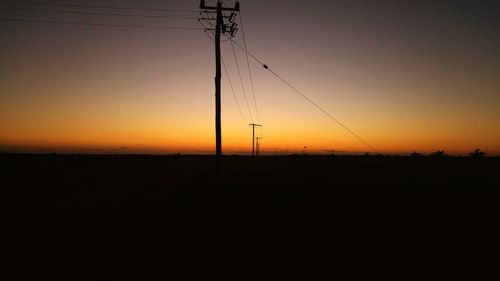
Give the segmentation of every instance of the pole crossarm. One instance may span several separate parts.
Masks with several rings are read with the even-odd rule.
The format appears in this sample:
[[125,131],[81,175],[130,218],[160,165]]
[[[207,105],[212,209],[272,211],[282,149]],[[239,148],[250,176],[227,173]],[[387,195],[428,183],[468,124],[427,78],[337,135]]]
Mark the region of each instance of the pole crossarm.
[[231,11],[240,11],[240,6],[239,2],[236,2],[234,8],[220,7],[219,8],[219,3],[221,3],[221,1],[218,1],[217,6],[206,6],[204,0],[201,0],[200,5],[200,9],[210,10],[214,10]]

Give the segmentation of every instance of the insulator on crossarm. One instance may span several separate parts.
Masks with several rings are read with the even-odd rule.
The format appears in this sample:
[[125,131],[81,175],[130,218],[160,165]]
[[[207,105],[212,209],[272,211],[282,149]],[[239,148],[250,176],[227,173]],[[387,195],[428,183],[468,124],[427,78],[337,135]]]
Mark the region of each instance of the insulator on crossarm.
[[236,17],[236,13],[232,12],[234,13],[231,13],[229,20],[229,22],[234,23],[235,17]]
[[235,35],[238,30],[237,28],[233,28],[235,29],[231,31],[231,36],[234,37],[235,37]]

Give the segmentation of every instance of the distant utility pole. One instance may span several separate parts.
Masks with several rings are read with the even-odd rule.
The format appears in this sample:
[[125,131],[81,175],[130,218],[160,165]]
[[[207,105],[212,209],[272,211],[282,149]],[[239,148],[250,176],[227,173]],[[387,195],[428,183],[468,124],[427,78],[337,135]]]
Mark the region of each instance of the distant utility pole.
[[252,156],[255,156],[255,128],[256,126],[261,127],[263,126],[259,124],[251,123],[253,124],[249,124],[252,128]]
[[[217,6],[206,6],[204,0],[201,0],[200,5],[200,9],[207,11],[210,10],[216,10],[215,41],[215,60],[216,64],[215,85],[215,116],[216,138],[216,156],[219,160],[222,156],[221,115],[221,61],[220,38],[221,32],[224,34],[229,34],[228,36],[234,37],[237,30],[234,20],[236,15],[234,12],[239,12],[239,2],[237,1],[234,8],[229,8],[223,7],[222,1],[218,0],[217,2]],[[222,11],[232,11],[231,16],[225,18]],[[228,24],[224,23],[226,19],[230,20]]]
[[261,138],[263,137],[258,137],[254,138],[256,139],[256,155],[259,156],[260,154],[260,145],[259,140],[263,139]]

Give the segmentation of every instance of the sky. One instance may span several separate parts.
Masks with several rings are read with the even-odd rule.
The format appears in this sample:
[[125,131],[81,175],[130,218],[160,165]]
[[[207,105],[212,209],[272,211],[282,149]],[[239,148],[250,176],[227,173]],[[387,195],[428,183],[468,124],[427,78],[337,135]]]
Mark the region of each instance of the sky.
[[[212,154],[215,148],[214,86],[215,64],[214,41],[199,23],[199,1],[171,0],[87,1],[0,1],[0,152],[113,153],[179,153]],[[381,153],[430,153],[439,149],[453,155],[467,154],[477,147],[491,155],[500,155],[500,1],[428,1],[240,0],[242,22],[233,40],[243,46],[243,33],[249,51],[284,79]],[[261,123],[263,127],[256,130],[256,136],[262,137],[261,151],[268,154],[299,153],[374,153],[370,148],[299,95],[250,57],[251,81],[245,53],[230,41],[223,41],[221,49],[229,77],[222,71],[222,141],[224,154],[247,154],[251,152],[252,132],[249,123]],[[109,13],[177,17],[171,18],[104,15]],[[128,9],[81,8],[77,5],[113,6]],[[143,28],[139,26],[187,27],[192,29]],[[140,9],[190,10],[186,12],[138,10]],[[108,26],[64,24],[60,23],[104,24]],[[235,1],[229,0],[223,3],[231,8]],[[216,0],[206,0],[206,5],[215,5]],[[240,69],[243,92],[236,62]],[[42,5],[33,3],[59,4],[63,5]]]

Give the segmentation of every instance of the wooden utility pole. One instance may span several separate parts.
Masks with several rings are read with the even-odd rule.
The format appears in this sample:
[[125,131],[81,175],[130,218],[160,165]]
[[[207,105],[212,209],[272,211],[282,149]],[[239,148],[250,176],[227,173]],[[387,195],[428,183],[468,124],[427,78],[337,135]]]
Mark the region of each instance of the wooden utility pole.
[[230,36],[234,36],[236,31],[236,24],[230,21],[235,18],[231,15],[229,24],[225,24],[225,20],[222,11],[239,11],[239,2],[236,3],[234,8],[229,8],[223,7],[222,1],[218,0],[217,2],[217,6],[206,6],[204,0],[201,0],[200,4],[200,8],[206,11],[211,10],[216,10],[215,42],[215,61],[216,65],[215,84],[215,112],[216,146],[216,156],[219,160],[222,156],[222,142],[221,119],[221,62],[220,39],[221,32],[230,34]]
[[256,156],[259,156],[260,154],[260,145],[259,140],[263,139],[261,138],[263,137],[258,137],[254,138],[256,139]]
[[251,123],[253,124],[249,124],[252,128],[252,157],[256,156],[255,155],[255,128],[256,126],[261,127],[263,126],[259,124]]

